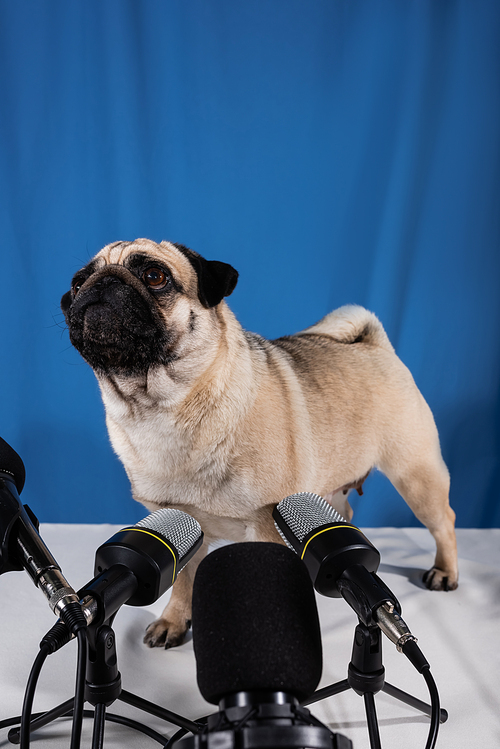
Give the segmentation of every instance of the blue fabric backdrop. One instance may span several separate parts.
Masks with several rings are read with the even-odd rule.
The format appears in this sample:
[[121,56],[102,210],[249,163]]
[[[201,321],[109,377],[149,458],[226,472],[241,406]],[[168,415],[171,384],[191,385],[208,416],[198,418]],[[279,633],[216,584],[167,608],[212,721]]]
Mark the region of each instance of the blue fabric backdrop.
[[[240,282],[229,302],[245,327],[271,337],[297,331],[343,303],[359,303],[376,312],[433,410],[452,477],[452,500],[461,526],[499,526],[499,442],[500,262],[499,258],[500,4],[495,0],[48,0],[0,0],[0,208],[2,285],[0,317],[2,342],[0,432],[24,457],[28,478],[23,496],[44,522],[133,522],[146,512],[131,499],[128,481],[108,442],[98,388],[90,369],[71,348],[58,303],[74,272],[107,242],[141,236],[182,242],[209,258],[231,262],[240,272]],[[412,525],[417,521],[382,475],[373,475],[356,507],[355,521],[362,525]]]

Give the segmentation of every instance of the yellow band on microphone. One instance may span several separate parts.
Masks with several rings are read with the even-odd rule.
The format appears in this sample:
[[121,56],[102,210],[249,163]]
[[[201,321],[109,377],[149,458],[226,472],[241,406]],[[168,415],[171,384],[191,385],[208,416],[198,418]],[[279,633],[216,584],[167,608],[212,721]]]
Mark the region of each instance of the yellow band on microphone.
[[164,544],[168,548],[172,555],[174,563],[173,573],[172,584],[175,582],[176,574],[177,558],[173,548],[169,545],[165,539],[161,538],[159,534],[158,535],[147,530],[142,528],[132,527],[123,529],[123,531],[132,531],[144,533],[154,538]]
[[334,529],[343,528],[349,528],[358,531],[360,530],[357,527],[350,525],[342,525],[330,526],[319,531],[312,536],[307,542],[305,546],[301,555],[301,559],[303,560],[307,547],[311,541],[319,535],[323,533]]

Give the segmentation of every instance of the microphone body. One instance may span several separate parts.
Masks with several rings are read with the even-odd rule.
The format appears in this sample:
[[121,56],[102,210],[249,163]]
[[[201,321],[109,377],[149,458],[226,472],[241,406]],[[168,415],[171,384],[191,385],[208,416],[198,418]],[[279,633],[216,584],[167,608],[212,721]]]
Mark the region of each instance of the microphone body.
[[[95,577],[78,591],[77,596],[90,631],[95,632],[102,624],[109,622],[122,605],[143,606],[153,603],[172,586],[179,573],[202,545],[203,535],[199,523],[188,514],[176,509],[164,508],[149,515],[134,526],[124,528],[115,534],[97,549],[95,557]],[[58,621],[42,640],[54,652],[71,640],[71,634],[63,622]]]
[[25,470],[21,457],[0,437],[0,574],[10,571],[26,570],[36,586],[40,589],[47,599],[50,607],[57,616],[64,616],[66,612],[74,611],[74,606],[79,600],[75,592],[63,575],[60,567],[38,533],[38,521],[28,506],[23,506],[19,494],[24,486]]
[[316,749],[352,749],[352,744],[346,737],[333,733],[298,703],[313,694],[320,679],[322,667],[322,649],[319,622],[314,592],[307,570],[293,552],[277,543],[247,542],[224,546],[213,551],[200,563],[194,582],[192,620],[198,684],[201,694],[208,702],[219,705],[219,711],[208,718],[206,731],[179,741],[176,745],[180,749],[202,749],[248,747],[256,749],[312,747]]
[[301,700],[314,692],[321,676],[322,664],[322,649],[319,622],[314,592],[306,570],[294,554],[279,544],[259,542],[245,542],[224,546],[211,552],[199,565],[194,582],[192,614],[193,644],[197,665],[197,678],[200,692],[207,701],[216,704],[230,695],[241,693],[279,692],[289,694]]
[[[134,526],[123,529],[99,547],[96,553],[94,579],[76,593],[64,576],[59,565],[38,533],[38,521],[28,506],[22,504],[19,494],[24,485],[25,471],[23,462],[14,449],[0,437],[0,573],[25,570],[47,599],[53,612],[66,622],[71,632],[98,619],[105,622],[124,604],[139,606],[147,605],[155,601],[172,585],[181,569],[191,558],[202,544],[203,534],[199,525],[193,518],[180,510],[162,509],[148,516]],[[57,631],[58,648],[71,637],[66,627],[60,626]]]
[[400,651],[409,640],[417,641],[401,617],[401,606],[396,597],[376,574],[380,561],[380,553],[358,528],[350,524],[319,495],[303,492],[288,497],[281,501],[273,511],[275,525],[286,544],[296,552],[305,563],[316,590],[323,595],[330,597],[343,597],[366,626],[376,624]]
[[[133,580],[122,592],[124,603],[134,606],[144,606],[153,603],[171,587],[180,571],[194,555],[203,543],[203,534],[199,523],[187,513],[171,508],[164,508],[154,512],[135,525],[120,530],[97,549],[95,557],[95,570],[96,578],[116,567],[124,567],[132,572]],[[89,590],[90,583],[82,591],[84,595]]]

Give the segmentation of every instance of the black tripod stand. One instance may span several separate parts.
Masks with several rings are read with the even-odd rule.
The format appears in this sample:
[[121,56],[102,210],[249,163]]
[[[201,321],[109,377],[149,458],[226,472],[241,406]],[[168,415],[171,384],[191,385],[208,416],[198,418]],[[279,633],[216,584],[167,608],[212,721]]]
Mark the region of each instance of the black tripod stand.
[[[433,717],[433,709],[430,705],[403,691],[385,682],[385,669],[382,662],[382,644],[381,631],[377,625],[366,626],[360,622],[355,629],[352,657],[348,667],[348,678],[317,691],[304,704],[308,705],[333,695],[352,689],[364,699],[371,749],[381,749],[381,744],[374,697],[377,692],[382,691],[394,697],[402,702],[419,710],[429,716]],[[438,716],[434,716],[441,723],[445,722],[448,717],[447,710],[441,709]]]
[[[117,664],[115,633],[108,622],[97,627],[89,626],[88,631],[89,644],[86,673],[85,700],[94,707],[94,712],[84,711],[84,717],[94,717],[92,744],[92,749],[103,749],[105,719],[124,724],[147,735],[165,747],[169,739],[137,721],[105,712],[107,708],[117,700],[124,702],[181,728],[186,732],[198,733],[205,722],[193,722],[175,713],[150,702],[122,689],[121,677]],[[30,725],[30,734],[60,717],[72,714],[75,700],[71,698],[53,709],[34,718]],[[20,728],[14,728],[9,732],[8,737],[11,743],[20,744]]]

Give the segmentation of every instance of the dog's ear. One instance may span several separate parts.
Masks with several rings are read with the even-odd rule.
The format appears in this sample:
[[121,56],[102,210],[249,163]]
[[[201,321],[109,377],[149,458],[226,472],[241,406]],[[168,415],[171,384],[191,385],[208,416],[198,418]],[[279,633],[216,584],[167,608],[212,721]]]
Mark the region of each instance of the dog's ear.
[[238,272],[230,265],[220,261],[208,261],[200,257],[192,263],[197,273],[198,279],[198,290],[200,302],[207,308],[213,307],[220,303],[224,297],[229,296],[233,291],[236,285],[238,278]]
[[219,261],[209,261],[205,259],[198,254],[179,244],[173,245],[188,258],[196,273],[198,278],[198,294],[200,302],[207,308],[213,307],[220,303],[223,298],[230,295],[233,291],[236,285],[239,273],[229,264]]

